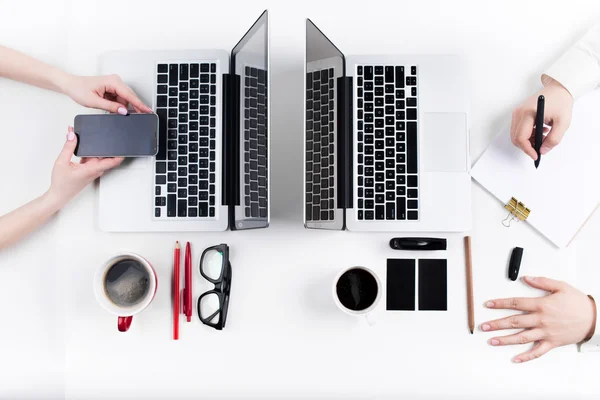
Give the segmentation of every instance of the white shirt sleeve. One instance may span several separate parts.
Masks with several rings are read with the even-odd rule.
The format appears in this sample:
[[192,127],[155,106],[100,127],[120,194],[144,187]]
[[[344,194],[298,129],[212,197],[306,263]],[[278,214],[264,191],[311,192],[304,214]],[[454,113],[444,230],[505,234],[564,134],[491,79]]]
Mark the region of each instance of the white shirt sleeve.
[[571,94],[576,99],[582,95],[600,85],[600,24],[595,26],[582,38],[553,64],[544,74],[554,79],[563,85]]
[[600,351],[600,295],[596,296],[590,295],[590,296],[595,303],[596,307],[596,323],[594,335],[587,341],[579,344],[578,348],[580,352]]

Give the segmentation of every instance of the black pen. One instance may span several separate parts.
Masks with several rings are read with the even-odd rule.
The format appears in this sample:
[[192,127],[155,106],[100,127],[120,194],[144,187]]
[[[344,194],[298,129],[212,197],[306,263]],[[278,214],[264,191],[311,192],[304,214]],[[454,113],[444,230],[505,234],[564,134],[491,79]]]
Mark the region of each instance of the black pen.
[[537,159],[533,162],[537,170],[541,160],[541,148],[543,139],[544,121],[544,113],[545,99],[543,95],[539,95],[537,105],[537,110],[535,122],[535,137],[534,148],[537,154]]

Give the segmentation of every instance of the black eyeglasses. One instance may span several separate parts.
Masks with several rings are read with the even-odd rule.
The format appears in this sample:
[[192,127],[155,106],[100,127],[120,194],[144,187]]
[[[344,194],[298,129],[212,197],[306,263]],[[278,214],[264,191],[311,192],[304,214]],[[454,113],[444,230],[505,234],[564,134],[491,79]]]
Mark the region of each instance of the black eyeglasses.
[[210,282],[215,285],[214,289],[206,292],[201,295],[198,300],[197,307],[198,314],[201,322],[218,330],[222,330],[225,326],[227,315],[230,294],[232,271],[229,259],[229,247],[225,243],[205,249],[202,255],[200,261],[199,267],[201,275]]

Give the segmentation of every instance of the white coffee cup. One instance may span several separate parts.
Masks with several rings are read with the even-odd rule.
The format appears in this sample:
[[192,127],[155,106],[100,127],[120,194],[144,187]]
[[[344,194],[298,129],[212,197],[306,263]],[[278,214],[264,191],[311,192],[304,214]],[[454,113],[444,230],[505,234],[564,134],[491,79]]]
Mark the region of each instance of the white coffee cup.
[[[102,265],[97,271],[94,278],[94,293],[97,300],[104,309],[118,317],[118,330],[125,333],[130,327],[134,315],[144,310],[153,301],[157,288],[157,276],[155,271],[151,264],[143,257],[134,253],[122,253],[111,258]],[[110,298],[107,289],[107,275],[111,268],[120,262],[126,260],[132,260],[143,267],[145,274],[148,278],[148,287],[143,297],[133,305],[129,306],[123,306],[116,303]]]
[[[333,281],[332,292],[334,301],[338,308],[349,315],[358,316],[364,316],[369,325],[374,325],[375,321],[372,317],[371,313],[376,307],[380,300],[382,293],[382,288],[380,280],[374,272],[366,267],[355,266],[346,269],[340,272]],[[363,295],[361,301],[364,303],[357,302],[354,307],[343,303],[338,292],[338,284],[342,277],[348,278],[347,272],[356,272],[352,275],[355,279],[358,277],[363,277],[362,282],[367,290]],[[360,297],[358,292],[354,293]]]

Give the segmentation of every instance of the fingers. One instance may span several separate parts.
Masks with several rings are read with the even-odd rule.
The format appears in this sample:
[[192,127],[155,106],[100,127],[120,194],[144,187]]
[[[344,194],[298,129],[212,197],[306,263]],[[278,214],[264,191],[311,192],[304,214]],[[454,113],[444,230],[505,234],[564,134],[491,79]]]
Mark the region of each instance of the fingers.
[[551,292],[555,292],[564,289],[566,284],[564,282],[551,279],[543,277],[532,277],[526,276],[522,279],[531,287]]
[[75,149],[77,145],[77,137],[74,132],[72,127],[69,126],[65,144],[64,145],[58,158],[59,161],[63,163],[70,163],[72,157],[74,153]]
[[153,111],[149,107],[144,104],[129,86],[128,86],[117,76],[113,76],[112,88],[114,93],[125,100],[138,110],[143,112],[150,113]]
[[481,329],[484,331],[493,331],[507,329],[522,329],[535,327],[539,322],[537,314],[522,314],[520,315],[515,315],[508,317],[488,322],[481,325]]
[[101,172],[105,172],[120,165],[123,162],[124,158],[122,157],[115,157],[113,158],[106,158],[99,160],[98,165],[98,167]]
[[541,146],[540,151],[542,155],[546,154],[557,145],[560,143],[568,127],[567,124],[563,123],[560,121],[554,121],[552,128],[548,134],[544,139]]
[[126,106],[125,106],[117,101],[114,101],[99,97],[98,97],[92,102],[91,107],[101,109],[113,113],[118,113],[122,115],[127,115],[128,112]]
[[518,147],[534,160],[538,159],[537,158],[537,154],[532,145],[530,139],[533,133],[533,129],[535,120],[534,115],[528,112],[522,114],[521,118],[518,124],[516,125],[514,134],[512,137],[513,144]]
[[117,157],[113,158],[87,158],[84,163],[80,164],[80,168],[79,173],[86,175],[91,181],[103,175],[107,171],[120,165],[124,159],[123,157]]
[[526,352],[519,354],[512,360],[516,363],[520,363],[530,361],[538,358],[545,354],[554,348],[552,344],[547,341],[540,341],[534,348]]
[[512,345],[525,344],[540,341],[545,337],[545,332],[541,329],[531,329],[527,330],[524,330],[516,334],[505,336],[499,337],[495,337],[490,339],[489,343],[494,346],[499,346]]
[[538,310],[539,300],[534,298],[508,298],[506,299],[498,299],[489,301],[486,303],[486,307],[496,309],[509,309],[530,312]]

